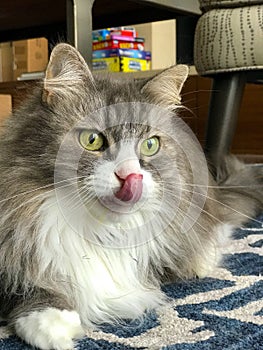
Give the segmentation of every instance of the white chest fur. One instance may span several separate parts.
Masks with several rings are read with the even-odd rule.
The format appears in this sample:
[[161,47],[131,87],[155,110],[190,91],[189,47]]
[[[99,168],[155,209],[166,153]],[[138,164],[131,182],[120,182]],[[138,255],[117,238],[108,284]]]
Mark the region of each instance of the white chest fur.
[[111,321],[118,318],[135,318],[141,316],[145,310],[155,308],[163,302],[163,296],[159,289],[147,283],[147,271],[152,243],[130,248],[106,248],[91,242],[84,235],[80,228],[87,226],[85,222],[81,223],[81,218],[75,218],[78,222],[80,231],[78,232],[65,222],[64,218],[56,203],[55,198],[49,198],[40,210],[42,224],[39,229],[39,238],[40,272],[44,274],[45,270],[49,268],[52,274],[58,281],[58,286],[70,292],[68,296],[80,315],[83,323],[90,326],[90,322],[98,323]]

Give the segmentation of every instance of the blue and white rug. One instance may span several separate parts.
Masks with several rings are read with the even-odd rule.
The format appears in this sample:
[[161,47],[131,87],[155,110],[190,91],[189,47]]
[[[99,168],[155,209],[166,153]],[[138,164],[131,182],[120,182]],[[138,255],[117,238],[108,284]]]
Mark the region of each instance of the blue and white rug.
[[[117,349],[124,350],[138,349],[187,350],[247,350],[259,350],[263,348],[263,216],[236,231],[233,241],[224,251],[224,265],[213,272],[211,276],[203,279],[164,286],[164,290],[171,299],[171,306],[158,314],[152,313],[148,314],[142,322],[127,323],[121,327],[115,327],[105,326],[101,331],[91,332],[83,339],[76,344],[76,350],[113,350]],[[18,339],[4,323],[0,324],[0,350],[32,350],[32,348]]]

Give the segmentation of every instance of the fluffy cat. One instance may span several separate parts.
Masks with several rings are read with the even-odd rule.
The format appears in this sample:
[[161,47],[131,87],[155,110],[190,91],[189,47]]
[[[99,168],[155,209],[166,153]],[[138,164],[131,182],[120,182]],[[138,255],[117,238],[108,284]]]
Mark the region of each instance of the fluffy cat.
[[[179,65],[168,69],[151,79],[139,81],[93,76],[80,54],[68,44],[58,44],[52,52],[43,85],[36,89],[29,101],[9,118],[1,132],[0,151],[0,213],[0,311],[19,336],[31,345],[44,349],[64,350],[74,348],[74,339],[83,335],[85,328],[106,322],[117,322],[122,318],[140,318],[145,311],[159,307],[167,302],[160,288],[162,283],[207,275],[220,260],[220,243],[230,235],[232,229],[262,208],[262,174],[255,168],[245,166],[233,158],[227,158],[217,171],[218,185],[209,172],[202,150],[191,133],[178,116],[180,109],[180,92],[188,73],[187,66]],[[246,188],[248,182],[252,186],[259,186],[257,191]]]

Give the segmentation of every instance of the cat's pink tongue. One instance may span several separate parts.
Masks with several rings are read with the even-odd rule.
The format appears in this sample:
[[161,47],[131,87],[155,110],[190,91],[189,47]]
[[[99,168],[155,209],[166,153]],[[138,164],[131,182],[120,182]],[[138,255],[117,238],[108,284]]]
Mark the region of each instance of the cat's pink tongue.
[[134,174],[132,173],[125,178],[121,188],[116,194],[115,192],[115,196],[119,199],[126,202],[136,203],[140,198],[142,194],[143,182],[142,184],[143,175],[141,174]]

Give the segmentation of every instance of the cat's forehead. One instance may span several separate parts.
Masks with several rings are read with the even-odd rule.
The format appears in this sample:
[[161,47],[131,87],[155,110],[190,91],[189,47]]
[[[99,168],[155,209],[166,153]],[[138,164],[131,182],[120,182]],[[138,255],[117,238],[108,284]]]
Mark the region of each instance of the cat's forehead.
[[114,80],[107,77],[103,78],[105,79],[100,78],[96,80],[96,83],[99,94],[105,104],[108,105],[125,102],[141,101],[143,100],[143,96],[141,93],[137,83],[133,80],[127,79],[118,80],[114,79]]
[[[125,138],[140,138],[155,134],[155,130],[161,128],[167,131],[172,131],[174,123],[170,122],[174,118],[174,113],[160,106],[145,101],[144,96],[140,91],[136,81],[114,81],[110,79],[97,80],[97,91],[92,93],[90,98],[86,99],[85,103],[77,103],[77,106],[82,106],[83,108],[78,114],[78,108],[75,120],[80,129],[88,129],[97,131],[104,134],[109,139],[115,142]],[[87,95],[90,93],[86,90]]]
[[103,130],[103,134],[110,140],[114,142],[129,138],[133,139],[140,138],[144,137],[149,134],[152,130],[151,126],[143,124],[126,122],[119,125],[113,126]]
[[131,102],[123,101],[123,102],[106,105],[91,112],[84,115],[79,124],[81,128],[90,129],[94,129],[118,139],[119,135],[125,136],[133,136],[138,137],[142,134],[149,133],[152,129],[159,128],[161,124],[159,121],[161,119],[162,123],[168,120],[167,116],[167,112],[159,107],[145,103],[136,101]]

